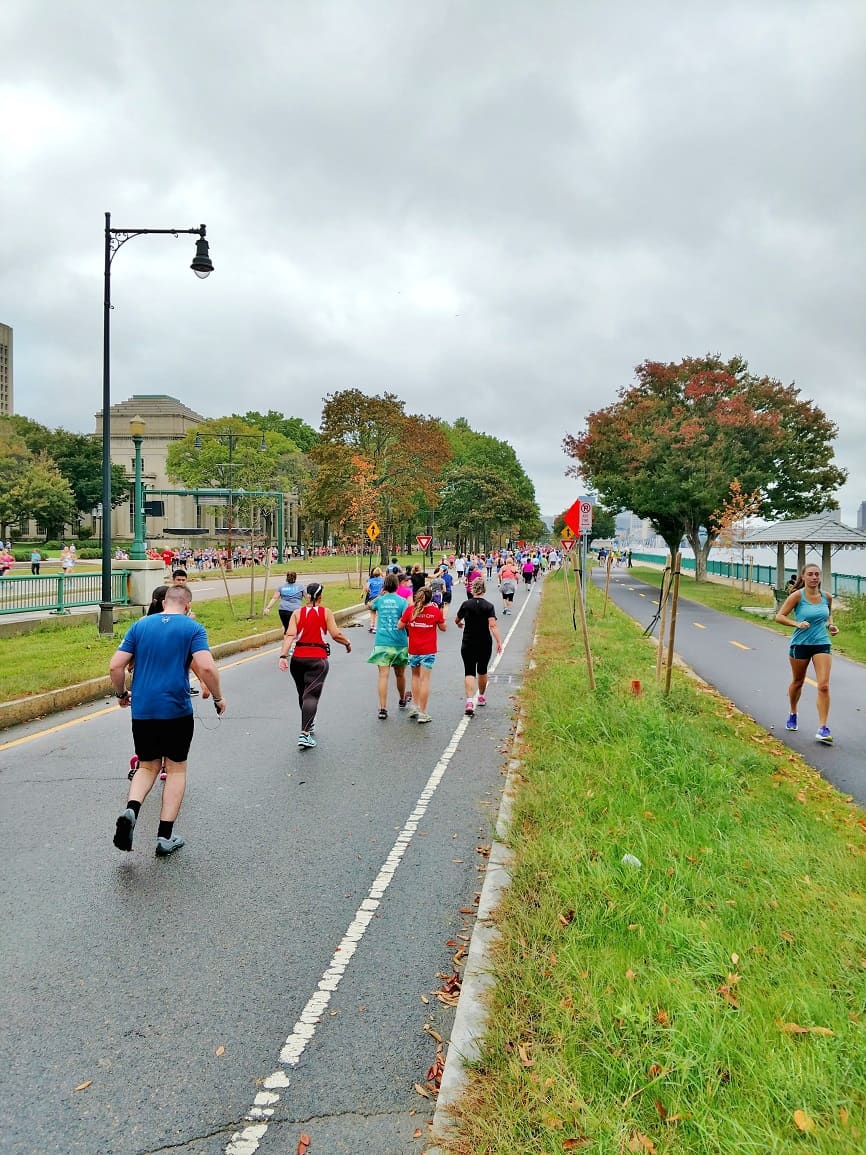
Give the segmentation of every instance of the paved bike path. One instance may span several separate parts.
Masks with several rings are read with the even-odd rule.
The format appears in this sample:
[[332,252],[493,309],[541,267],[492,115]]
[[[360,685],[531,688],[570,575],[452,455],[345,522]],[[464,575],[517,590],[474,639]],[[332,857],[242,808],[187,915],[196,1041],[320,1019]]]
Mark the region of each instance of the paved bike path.
[[[787,637],[764,625],[736,618],[680,596],[674,651],[697,674],[802,757],[843,793],[851,795],[860,805],[866,805],[866,666],[834,654],[830,688],[831,702],[829,724],[835,740],[830,748],[815,741],[817,718],[812,667],[799,704],[799,731],[790,733],[784,728],[788,712],[787,688],[790,680]],[[612,571],[609,592],[610,600],[646,628],[658,607],[659,588],[636,578],[627,572]],[[603,589],[605,571],[595,570],[593,580]]]

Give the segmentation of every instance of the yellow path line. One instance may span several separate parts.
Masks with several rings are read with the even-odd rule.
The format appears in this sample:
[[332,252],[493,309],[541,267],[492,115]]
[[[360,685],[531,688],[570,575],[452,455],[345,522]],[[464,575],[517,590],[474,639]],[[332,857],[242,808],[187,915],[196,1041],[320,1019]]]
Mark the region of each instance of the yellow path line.
[[751,648],[746,645],[740,643],[736,641],[731,640],[730,644],[742,650],[748,651]]
[[[45,736],[60,732],[66,729],[104,716],[118,709],[117,705],[100,708],[85,716],[65,721],[28,735],[0,744],[0,752],[26,743]],[[274,645],[265,645],[254,654],[220,666],[220,671],[230,669],[261,657],[272,651]]]
[[697,622],[693,622],[693,625],[697,628],[702,629],[706,629],[706,626],[702,624]]
[[817,689],[817,682],[812,679],[806,676],[805,681],[806,682]]

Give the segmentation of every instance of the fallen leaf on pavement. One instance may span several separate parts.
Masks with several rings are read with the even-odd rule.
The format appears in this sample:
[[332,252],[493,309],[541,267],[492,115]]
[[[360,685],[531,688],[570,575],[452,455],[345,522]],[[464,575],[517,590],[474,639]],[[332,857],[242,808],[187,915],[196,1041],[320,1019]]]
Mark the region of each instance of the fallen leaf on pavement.
[[88,1088],[92,1085],[92,1080],[86,1080],[74,1088],[74,1092],[82,1091]]
[[219,1045],[215,1051],[215,1056],[220,1057],[224,1055],[226,1051],[225,1045]]
[[305,1133],[301,1133],[298,1143],[297,1151],[297,1155],[305,1155],[309,1149],[311,1142],[309,1135]]

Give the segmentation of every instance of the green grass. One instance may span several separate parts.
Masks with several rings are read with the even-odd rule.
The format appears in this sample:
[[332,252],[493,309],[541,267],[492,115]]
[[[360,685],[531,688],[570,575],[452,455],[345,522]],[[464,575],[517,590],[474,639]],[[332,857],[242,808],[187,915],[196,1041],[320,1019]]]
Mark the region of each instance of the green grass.
[[[791,629],[770,618],[761,618],[743,612],[742,606],[753,606],[772,608],[774,604],[773,596],[768,587],[753,585],[752,590],[744,592],[741,587],[712,582],[697,582],[693,576],[683,574],[680,579],[679,596],[742,619],[765,625],[789,637]],[[841,631],[833,640],[833,652],[861,662],[866,662],[866,597],[842,599],[834,599],[833,618]],[[653,585],[658,589],[661,583],[662,571],[647,567],[636,567],[629,571],[636,577]]]
[[[67,686],[106,674],[110,659],[135,614],[116,624],[113,638],[99,638],[94,623],[83,623],[71,616],[67,621],[46,623],[32,632],[2,639],[3,661],[0,665],[0,701],[8,701]],[[262,597],[260,585],[255,598],[256,616],[249,620],[249,589],[240,589],[240,583],[231,583],[234,616],[226,598],[195,602],[195,585],[192,585],[196,618],[206,628],[210,645],[269,631],[281,625],[275,608],[264,618],[260,616]],[[362,600],[355,584],[329,580],[326,589],[325,603],[334,611],[358,603]]]
[[[634,1151],[673,1155],[852,1155],[866,1151],[866,817],[781,744],[677,671],[667,700],[655,690],[655,649],[615,607],[600,619],[601,594],[589,589],[590,627],[598,689],[589,691],[580,635],[575,635],[560,578],[546,580],[533,669],[520,696],[525,715],[522,779],[512,821],[513,877],[497,920],[501,936],[494,960],[495,982],[486,1041],[457,1111],[462,1133],[442,1146],[461,1155],[524,1155],[579,1150],[601,1155]],[[794,1035],[786,1024],[828,1030]],[[621,863],[626,852],[642,860],[639,868]],[[640,697],[630,694],[632,678],[644,684]]]

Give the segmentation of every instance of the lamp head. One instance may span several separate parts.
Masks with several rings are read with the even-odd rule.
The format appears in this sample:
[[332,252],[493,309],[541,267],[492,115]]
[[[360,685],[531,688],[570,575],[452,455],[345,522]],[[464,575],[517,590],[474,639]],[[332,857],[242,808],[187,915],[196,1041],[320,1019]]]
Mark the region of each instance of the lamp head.
[[204,279],[210,275],[213,271],[214,267],[209,255],[209,246],[205,234],[205,225],[200,225],[200,235],[199,239],[196,243],[196,253],[190,267],[200,279]]
[[146,425],[144,421],[138,414],[129,420],[130,435],[134,438],[139,438],[143,437]]

